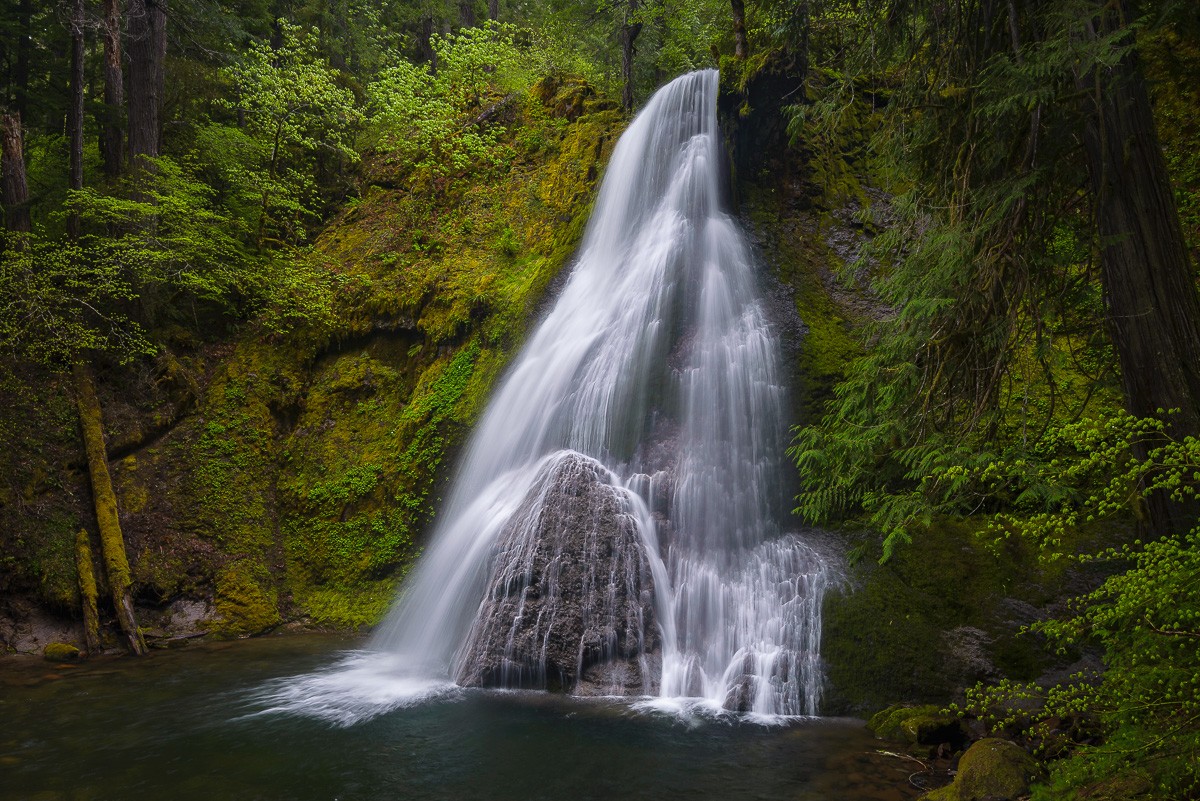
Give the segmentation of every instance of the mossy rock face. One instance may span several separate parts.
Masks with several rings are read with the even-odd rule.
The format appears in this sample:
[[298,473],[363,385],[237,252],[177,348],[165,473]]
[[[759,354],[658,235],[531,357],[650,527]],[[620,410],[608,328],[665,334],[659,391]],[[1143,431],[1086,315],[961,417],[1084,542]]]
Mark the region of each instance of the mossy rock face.
[[280,624],[281,620],[277,595],[270,583],[269,577],[253,563],[243,561],[227,566],[218,574],[215,601],[218,618],[213,624],[214,633],[227,636],[246,636],[262,633]]
[[953,783],[923,796],[921,801],[1005,801],[1018,798],[1028,793],[1031,782],[1038,772],[1038,764],[1024,750],[1010,741],[994,738],[987,738],[974,743],[960,759]]
[[831,684],[825,714],[859,713],[897,702],[947,704],[965,688],[1001,675],[1020,680],[1035,680],[1051,661],[1040,641],[1033,635],[1017,636],[1021,627],[1038,619],[1040,609],[1060,594],[1058,575],[1042,567],[1016,543],[1000,549],[991,547],[984,521],[940,519],[924,531],[920,531],[883,566],[868,558],[853,566],[846,586],[825,596],[822,651]]
[[66,643],[58,642],[54,642],[46,645],[43,651],[43,656],[46,661],[61,663],[79,662],[83,657],[82,653],[78,647]]
[[[324,628],[357,628],[378,623],[416,558],[459,450],[507,363],[518,350],[552,285],[573,256],[586,225],[600,174],[627,120],[612,101],[581,79],[558,75],[528,93],[482,96],[480,110],[502,110],[501,160],[480,160],[450,174],[432,173],[370,153],[362,169],[362,194],[329,221],[308,255],[342,277],[330,321],[272,335],[250,322],[233,335],[225,320],[192,337],[161,332],[172,352],[128,367],[107,364],[96,376],[113,478],[138,604],[163,610],[182,597],[211,602],[212,611],[203,626],[219,637],[251,636],[288,621]],[[19,596],[63,614],[77,609],[74,534],[93,516],[79,442],[78,415],[68,389],[51,372],[30,370],[29,374],[0,381],[0,528],[17,533],[0,542],[0,596]]]

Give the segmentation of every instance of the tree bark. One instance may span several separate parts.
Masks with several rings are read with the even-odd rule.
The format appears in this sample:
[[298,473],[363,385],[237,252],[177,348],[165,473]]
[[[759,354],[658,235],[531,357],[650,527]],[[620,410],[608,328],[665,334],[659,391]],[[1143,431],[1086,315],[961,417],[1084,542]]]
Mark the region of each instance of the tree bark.
[[477,18],[473,0],[460,0],[459,7],[460,20],[463,27],[476,27],[477,23]]
[[[1174,438],[1200,433],[1200,299],[1145,85],[1133,47],[1115,66],[1095,69],[1083,79],[1091,98],[1083,138],[1094,197],[1101,270],[1109,326],[1119,359],[1127,410],[1136,417],[1163,417],[1162,410],[1179,410],[1164,417]],[[1163,495],[1149,499],[1150,523],[1161,532],[1189,526],[1192,514]],[[1109,6],[1100,19],[1099,36],[1119,32],[1128,18]]]
[[97,606],[98,593],[93,566],[90,538],[86,529],[80,529],[76,536],[76,564],[84,622],[84,630],[86,650],[89,655],[99,654],[102,649],[99,633],[99,622]]
[[640,6],[640,0],[628,0],[620,33],[620,38],[622,49],[622,72],[623,80],[622,103],[625,112],[632,112],[634,103],[634,79],[633,75],[634,59],[636,53],[635,42],[640,33],[643,26],[642,22],[633,19]]
[[420,51],[422,56],[429,64],[431,73],[436,74],[438,70],[437,54],[432,45],[432,39],[435,29],[435,21],[431,16],[427,16],[421,19],[418,40]]
[[733,21],[733,29],[735,45],[735,58],[744,59],[750,54],[745,22],[745,12],[743,0],[731,0],[731,6]]
[[[83,189],[83,157],[84,69],[84,0],[74,0],[71,9],[70,29],[71,34],[70,83],[70,95],[67,118],[69,156],[68,161],[68,188],[77,191]],[[70,211],[66,219],[68,236],[74,241],[80,234],[80,217],[76,211]]]
[[32,21],[33,13],[32,0],[18,0],[18,19],[20,27],[20,33],[17,43],[12,75],[12,109],[24,118],[28,116],[28,90],[33,33]]
[[29,201],[28,187],[23,156],[23,137],[20,112],[0,114],[0,179],[2,199],[7,229],[12,232],[27,233],[31,232],[31,219],[28,205]]
[[488,0],[488,11],[489,19],[495,21],[499,21],[499,0]]
[[124,102],[124,94],[121,43],[121,13],[119,0],[104,0],[103,40],[104,44],[104,114],[100,145],[105,174],[110,178],[117,178],[122,172],[124,136],[121,120]]
[[114,607],[129,650],[134,656],[146,653],[146,646],[137,624],[132,602],[132,582],[123,534],[120,525],[116,498],[108,469],[101,408],[94,389],[94,382],[90,371],[85,365],[76,365],[73,372],[77,406],[87,458],[102,555]]
[[128,132],[131,165],[147,167],[146,159],[156,158],[160,151],[166,51],[166,0],[129,0],[127,15],[129,32],[129,109]]

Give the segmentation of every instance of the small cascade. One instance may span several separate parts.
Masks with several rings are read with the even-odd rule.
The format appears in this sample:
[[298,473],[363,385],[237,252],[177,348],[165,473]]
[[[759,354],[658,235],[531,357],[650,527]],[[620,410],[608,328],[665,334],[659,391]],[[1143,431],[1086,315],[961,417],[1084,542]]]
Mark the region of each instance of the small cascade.
[[717,72],[712,69],[683,76],[659,91],[624,133],[610,162],[577,263],[559,297],[519,355],[477,425],[427,551],[372,643],[417,675],[450,678],[463,685],[559,689],[580,694],[658,695],[730,710],[771,715],[816,715],[820,693],[820,604],[829,571],[823,558],[799,536],[781,531],[789,499],[781,481],[787,424],[777,345],[763,309],[751,255],[739,227],[723,208],[721,139],[716,118]]

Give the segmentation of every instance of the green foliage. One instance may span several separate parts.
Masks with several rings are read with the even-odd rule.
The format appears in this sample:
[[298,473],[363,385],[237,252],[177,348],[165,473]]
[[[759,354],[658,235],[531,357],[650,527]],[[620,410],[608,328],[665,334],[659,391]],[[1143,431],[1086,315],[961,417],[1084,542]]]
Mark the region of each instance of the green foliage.
[[377,146],[403,171],[414,169],[430,177],[441,177],[470,170],[501,166],[513,157],[512,151],[503,142],[505,127],[489,123],[484,106],[490,104],[493,111],[529,89],[545,67],[537,50],[516,45],[517,30],[513,26],[490,24],[484,28],[464,29],[461,33],[433,37],[431,44],[438,57],[438,70],[404,61],[385,69],[367,88],[372,130]]
[[1183,798],[1200,788],[1200,775],[1193,755],[1200,751],[1200,610],[1200,527],[1188,533],[1078,553],[1075,532],[1085,523],[1124,519],[1133,505],[1155,493],[1164,493],[1178,503],[1194,503],[1200,493],[1200,442],[1193,438],[1171,439],[1162,420],[1140,420],[1122,414],[1065,425],[1053,431],[1031,457],[998,460],[978,470],[978,485],[990,494],[1007,499],[1011,510],[995,516],[992,531],[1000,539],[1017,536],[1033,543],[1046,561],[1068,560],[1109,574],[1100,586],[1071,600],[1064,616],[1031,625],[1031,630],[1045,635],[1061,653],[1086,646],[1102,650],[1105,668],[1099,675],[1080,674],[1049,688],[1008,680],[970,690],[966,708],[995,728],[1024,731],[1036,740],[1047,756],[1067,756],[1054,766],[1053,780],[1044,797],[1069,798],[1074,789],[1130,773],[1149,777],[1159,798]]
[[125,185],[110,193],[88,188],[72,194],[67,207],[80,215],[92,231],[82,240],[87,248],[114,269],[132,278],[140,296],[153,297],[182,291],[191,300],[229,305],[252,293],[251,262],[238,239],[235,222],[213,205],[211,188],[193,178],[171,159],[161,158],[154,161],[154,170],[137,170]]
[[279,47],[255,40],[240,61],[223,72],[233,87],[235,99],[224,101],[226,108],[244,115],[253,146],[240,148],[243,155],[252,154],[253,159],[239,164],[229,181],[262,196],[256,241],[261,246],[269,240],[292,244],[304,240],[307,227],[318,211],[310,164],[319,156],[353,163],[358,156],[352,146],[353,134],[362,118],[353,93],[342,85],[338,74],[321,56],[319,34],[279,20]]
[[[884,557],[937,514],[963,514],[981,507],[952,483],[998,452],[1033,447],[1048,430],[1111,403],[1116,394],[1114,354],[1103,326],[1104,308],[1094,266],[1095,234],[1079,188],[1086,184],[1086,166],[1071,134],[1082,125],[1075,78],[1080,58],[1093,64],[1120,57],[1125,49],[1111,39],[1089,46],[1066,44],[1064,28],[1013,50],[1006,30],[987,28],[986,20],[969,15],[967,23],[980,26],[979,39],[968,47],[927,50],[927,36],[949,36],[942,20],[913,13],[912,27],[898,32],[899,42],[880,33],[871,46],[896,59],[898,73],[878,78],[892,97],[873,147],[883,173],[895,179],[894,220],[844,276],[851,282],[867,276],[874,292],[893,313],[864,331],[869,350],[849,366],[821,423],[798,431],[793,451],[807,482],[797,510],[814,521],[860,515],[884,535]],[[793,135],[818,140],[832,137],[854,83],[837,79],[812,103],[794,111]],[[1038,24],[1069,27],[1072,23],[1047,11]],[[917,58],[928,69],[906,69]],[[1033,25],[1032,13],[1013,24]]]
[[11,358],[58,366],[69,366],[82,351],[103,350],[125,360],[151,352],[152,348],[141,327],[120,311],[122,303],[137,296],[124,266],[100,252],[79,245],[46,239],[39,235],[18,238],[10,235],[6,248],[0,255],[0,341]]

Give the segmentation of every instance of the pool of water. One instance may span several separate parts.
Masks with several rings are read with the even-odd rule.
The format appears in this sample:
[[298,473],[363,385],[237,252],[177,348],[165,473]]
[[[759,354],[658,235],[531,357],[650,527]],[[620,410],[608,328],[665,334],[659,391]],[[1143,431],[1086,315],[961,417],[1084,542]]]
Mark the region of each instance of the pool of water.
[[899,801],[917,796],[905,781],[912,764],[886,755],[860,721],[844,719],[796,720],[770,725],[740,719],[642,707],[618,700],[578,700],[532,693],[445,690],[419,700],[385,704],[373,714],[339,718],[300,713],[302,706],[272,703],[282,688],[300,684],[353,656],[360,641],[330,636],[287,636],[232,643],[198,645],[141,659],[100,659],[81,666],[58,666],[19,657],[0,659],[0,799],[286,799],[290,801],[375,799],[508,801],[612,799],[789,799],[793,801]]

